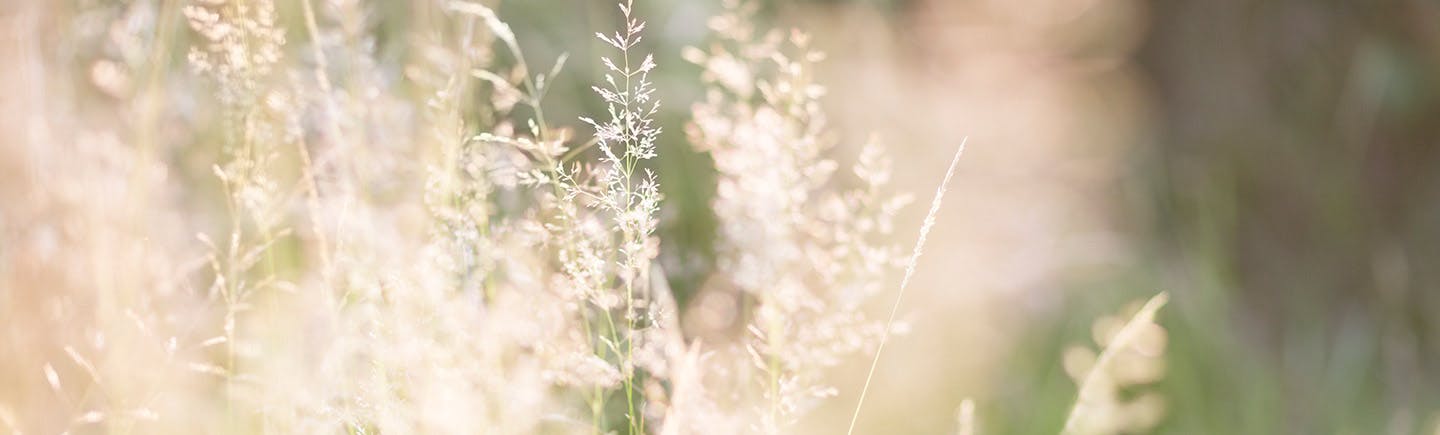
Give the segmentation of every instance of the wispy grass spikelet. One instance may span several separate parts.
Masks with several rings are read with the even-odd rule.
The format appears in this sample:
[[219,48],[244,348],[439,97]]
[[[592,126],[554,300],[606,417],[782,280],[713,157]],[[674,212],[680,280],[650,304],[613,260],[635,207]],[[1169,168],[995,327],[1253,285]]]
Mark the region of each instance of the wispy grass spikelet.
[[893,304],[880,340],[867,373],[866,380],[854,410],[847,434],[853,434],[857,422],[885,345],[889,337],[903,297],[917,264],[930,230],[934,225],[937,216],[945,193],[968,141],[968,136],[960,144],[932,200],[931,206],[920,229],[919,236],[906,265],[905,273]]

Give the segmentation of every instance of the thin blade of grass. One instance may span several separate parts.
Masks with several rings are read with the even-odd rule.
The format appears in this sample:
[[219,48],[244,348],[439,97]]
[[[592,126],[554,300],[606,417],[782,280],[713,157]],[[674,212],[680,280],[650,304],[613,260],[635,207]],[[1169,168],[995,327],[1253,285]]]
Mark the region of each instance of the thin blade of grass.
[[929,210],[920,230],[918,238],[908,262],[898,293],[892,307],[880,340],[868,371],[865,383],[851,420],[847,434],[853,435],[856,424],[870,386],[881,355],[891,333],[892,327],[905,291],[912,276],[929,232],[933,226],[947,188],[965,148],[968,137],[965,137],[959,146],[948,168],[944,178],[937,189]]

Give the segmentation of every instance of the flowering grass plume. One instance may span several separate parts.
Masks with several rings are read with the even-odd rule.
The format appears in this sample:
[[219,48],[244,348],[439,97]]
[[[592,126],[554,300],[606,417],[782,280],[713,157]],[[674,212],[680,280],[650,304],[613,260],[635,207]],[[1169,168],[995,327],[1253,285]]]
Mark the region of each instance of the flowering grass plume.
[[[719,176],[713,208],[721,224],[718,270],[749,309],[745,338],[739,344],[747,357],[732,369],[742,379],[728,384],[747,386],[734,394],[745,398],[736,406],[759,433],[783,433],[820,400],[837,392],[823,380],[823,370],[878,343],[887,326],[865,318],[861,304],[884,286],[884,279],[899,263],[898,251],[883,240],[893,230],[892,215],[910,199],[885,193],[891,176],[889,160],[875,140],[865,146],[853,168],[853,180],[834,177],[840,165],[830,158],[836,143],[831,137],[818,101],[826,89],[814,81],[815,64],[825,56],[811,47],[810,37],[799,31],[759,33],[752,25],[756,3],[727,2],[727,12],[709,21],[716,40],[706,49],[686,49],[685,58],[703,67],[703,81],[708,84],[705,100],[691,108],[694,120],[686,132],[693,144],[713,157]],[[859,186],[847,188],[841,184],[854,181]]]

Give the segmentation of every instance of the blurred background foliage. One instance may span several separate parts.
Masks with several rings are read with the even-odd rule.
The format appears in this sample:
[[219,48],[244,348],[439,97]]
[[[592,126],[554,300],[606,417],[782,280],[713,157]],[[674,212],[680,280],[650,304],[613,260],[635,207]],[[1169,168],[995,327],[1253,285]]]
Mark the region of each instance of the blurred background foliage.
[[1440,111],[1440,6],[1430,2],[1384,1],[1367,3],[1286,1],[1274,2],[1225,1],[1198,5],[1164,1],[1153,6],[1151,31],[1139,58],[1153,84],[1159,111],[1155,137],[1137,152],[1150,200],[1136,211],[1154,223],[1142,242],[1167,264],[1163,283],[1186,295],[1172,313],[1173,371],[1168,386],[1176,403],[1172,427],[1177,431],[1272,433],[1410,433],[1435,430],[1440,368],[1440,323],[1433,314],[1440,305],[1436,265],[1440,258]]

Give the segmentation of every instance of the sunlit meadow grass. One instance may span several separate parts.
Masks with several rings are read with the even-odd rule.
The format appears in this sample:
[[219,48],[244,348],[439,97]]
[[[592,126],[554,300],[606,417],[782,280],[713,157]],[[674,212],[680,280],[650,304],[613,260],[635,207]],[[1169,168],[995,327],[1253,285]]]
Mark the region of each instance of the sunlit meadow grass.
[[[372,25],[369,4],[360,1],[166,0],[105,3],[24,3],[3,9],[3,127],[0,271],[0,428],[17,433],[788,433],[820,401],[836,399],[827,370],[847,360],[871,361],[864,392],[885,381],[875,375],[902,301],[878,296],[905,290],[961,155],[951,162],[923,223],[896,223],[893,217],[911,198],[890,189],[891,167],[882,142],[871,140],[855,162],[840,163],[819,100],[826,94],[813,69],[824,58],[804,32],[759,29],[752,19],[757,3],[726,1],[723,13],[709,20],[710,42],[682,54],[703,71],[692,80],[705,90],[683,132],[662,131],[656,119],[660,103],[650,73],[661,66],[645,51],[646,21],[630,1],[619,4],[614,28],[598,32],[603,80],[593,84],[593,113],[577,119],[556,119],[546,93],[563,79],[567,58],[527,59],[516,32],[486,3],[458,0],[416,1],[400,37]],[[1080,386],[1067,433],[1117,433],[1151,428],[1163,407],[1158,395],[1123,402],[1115,389],[1152,383],[1162,374],[1163,331],[1152,321],[1163,296],[1142,307],[1132,320],[1106,320],[1095,329],[1102,352],[1069,351],[1064,364]],[[678,135],[712,159],[718,182],[710,208],[718,220],[713,287],[690,307],[679,307],[659,258],[663,200],[653,159],[660,135]],[[726,317],[741,325],[728,341],[705,342],[691,328],[722,328]],[[919,240],[908,255],[890,242],[896,227],[918,229]],[[959,409],[958,433],[984,433],[969,401]],[[403,57],[376,48],[380,37],[404,40]],[[890,309],[884,321],[867,316],[865,307],[878,303]],[[864,418],[863,390],[850,422]]]

